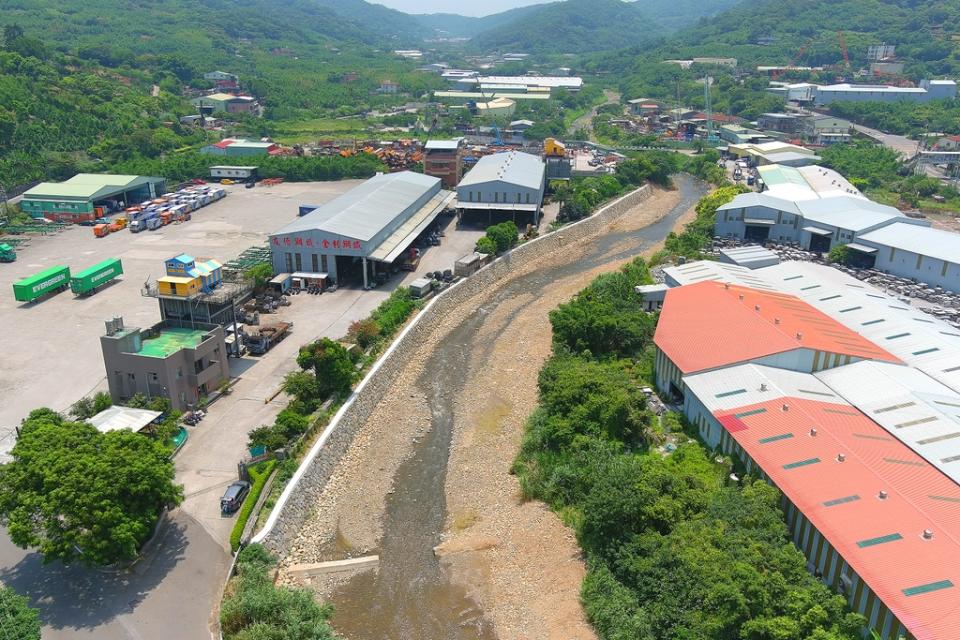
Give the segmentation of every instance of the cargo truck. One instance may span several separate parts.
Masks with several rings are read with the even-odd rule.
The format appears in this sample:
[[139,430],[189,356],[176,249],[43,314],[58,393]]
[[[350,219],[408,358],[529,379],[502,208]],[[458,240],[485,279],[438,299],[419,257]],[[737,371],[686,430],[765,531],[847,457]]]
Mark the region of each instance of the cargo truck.
[[70,279],[70,287],[75,295],[90,295],[98,288],[110,282],[123,273],[122,264],[119,258],[111,258],[74,274]]
[[146,226],[148,230],[154,230],[162,226],[162,222],[160,216],[155,216],[146,220]]
[[24,302],[32,302],[48,294],[63,291],[69,286],[70,276],[69,266],[54,266],[13,284],[14,296],[17,301]]
[[93,227],[93,232],[95,236],[99,238],[108,236],[111,233],[109,224],[101,223],[103,224],[98,224]]
[[243,337],[245,345],[250,353],[254,355],[261,355],[265,353],[276,344],[285,338],[289,331],[293,327],[293,323],[285,322],[279,322],[267,325],[262,325],[248,333],[245,333]]
[[3,242],[0,246],[0,262],[4,263],[8,263],[16,261],[16,254],[12,246]]

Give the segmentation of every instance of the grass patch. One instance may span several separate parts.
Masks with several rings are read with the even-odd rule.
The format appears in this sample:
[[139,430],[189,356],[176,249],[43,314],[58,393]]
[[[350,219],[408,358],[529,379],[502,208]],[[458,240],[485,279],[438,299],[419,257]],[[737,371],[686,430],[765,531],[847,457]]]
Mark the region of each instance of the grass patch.
[[342,119],[330,118],[317,118],[306,120],[282,121],[271,124],[272,137],[279,142],[287,144],[310,142],[323,138],[349,137],[353,134],[364,134],[370,131],[369,123],[365,119],[359,118]]
[[239,512],[230,536],[231,550],[236,551],[239,547],[242,535],[246,524],[273,469],[277,465],[277,460],[267,460],[252,466],[248,469],[252,482],[251,489]]

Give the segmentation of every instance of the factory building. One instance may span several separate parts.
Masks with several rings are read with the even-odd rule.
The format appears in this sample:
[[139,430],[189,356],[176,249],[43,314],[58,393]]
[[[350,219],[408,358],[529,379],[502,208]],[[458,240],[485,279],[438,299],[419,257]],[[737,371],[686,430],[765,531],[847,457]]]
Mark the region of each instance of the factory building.
[[78,174],[61,183],[40,183],[24,193],[20,204],[23,211],[32,217],[71,222],[89,221],[113,211],[121,210],[132,204],[158,197],[166,191],[165,178],[143,176],[100,174]]
[[922,226],[930,224],[926,221],[906,217],[896,208],[873,202],[866,198],[839,174],[829,169],[815,166],[796,168],[778,165],[761,167],[758,171],[765,188],[765,192],[741,194],[716,210],[715,234],[724,237],[734,237],[761,244],[766,242],[797,243],[806,250],[824,253],[839,244],[850,244],[872,231],[894,223]]
[[957,233],[915,224],[913,219],[908,218],[861,235],[855,245],[847,245],[862,255],[862,260],[866,265],[897,276],[909,278],[951,291],[960,292],[960,237]]
[[755,363],[809,373],[868,359],[900,363],[899,359],[796,297],[727,283],[705,281],[672,289],[667,292],[654,338],[658,389],[681,401],[685,395],[684,376],[741,363]]
[[216,390],[223,381],[230,379],[223,328],[218,325],[196,325],[189,328],[166,320],[147,329],[124,326],[121,318],[107,321],[107,333],[100,339],[109,391],[114,402],[120,405],[138,393],[148,397],[168,397],[174,410],[188,410],[197,408],[201,399]]
[[405,171],[397,173],[378,175],[320,207],[308,210],[300,217],[270,236],[274,273],[302,274],[304,279],[344,285],[362,282],[365,288],[376,279],[377,273],[386,273],[394,263],[403,263],[410,255],[409,250],[417,239],[452,202],[455,194],[441,188],[440,178]]
[[267,155],[277,151],[279,147],[276,143],[257,141],[251,141],[239,138],[226,138],[218,142],[202,147],[200,151],[207,154],[232,157]]
[[259,115],[260,111],[260,106],[256,99],[250,96],[246,96],[223,93],[214,93],[209,95],[198,97],[191,100],[191,103],[197,107],[201,112],[208,111],[207,115],[211,113],[223,112],[231,114],[244,114]]
[[[682,398],[683,411],[707,445],[736,458],[746,471],[759,476],[782,491],[781,504],[793,543],[808,557],[807,570],[839,593],[883,640],[952,638],[960,618],[955,591],[960,582],[960,535],[956,507],[960,500],[960,417],[953,414],[960,403],[960,335],[947,324],[831,267],[803,262],[789,262],[753,270],[726,264],[696,262],[667,269],[667,284],[679,285],[666,293],[655,338],[657,387]],[[798,366],[801,351],[813,347],[841,357],[828,357],[828,366]]]
[[[800,167],[818,163],[821,159],[813,151],[801,146],[778,141],[735,143],[728,146],[727,151],[731,156],[748,160],[753,166],[778,165]],[[742,129],[750,139],[761,139],[765,137],[762,133]]]
[[457,206],[460,215],[486,213],[487,222],[492,222],[494,213],[506,215],[516,222],[518,212],[528,217],[533,224],[537,225],[546,183],[546,171],[544,162],[537,156],[520,152],[508,152],[485,156],[462,178],[457,189]]
[[446,189],[454,189],[459,181],[462,170],[463,139],[454,140],[428,140],[424,146],[423,166],[425,175],[440,178],[442,187]]
[[472,79],[472,84],[483,85],[495,85],[530,88],[537,87],[556,89],[562,88],[570,92],[578,92],[584,84],[582,78],[574,76],[477,76]]
[[847,83],[814,87],[813,100],[816,105],[826,105],[836,102],[896,102],[901,101],[924,102],[941,99],[954,99],[957,94],[957,86],[953,80],[923,80],[920,87],[899,87],[883,85],[853,85]]

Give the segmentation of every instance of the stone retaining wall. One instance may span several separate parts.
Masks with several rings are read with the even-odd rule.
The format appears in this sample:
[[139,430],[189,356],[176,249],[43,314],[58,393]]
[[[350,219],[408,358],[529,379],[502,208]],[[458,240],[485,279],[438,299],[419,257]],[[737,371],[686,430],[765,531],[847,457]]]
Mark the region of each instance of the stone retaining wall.
[[261,542],[280,556],[285,556],[303,523],[309,518],[315,499],[323,490],[331,474],[350,445],[355,435],[364,424],[412,354],[449,314],[451,310],[478,293],[488,289],[531,261],[560,249],[568,243],[596,234],[606,225],[650,196],[650,186],[644,186],[608,204],[592,216],[523,244],[453,286],[431,301],[408,326],[371,370],[348,401],[331,421],[286,488],[263,529],[251,541]]

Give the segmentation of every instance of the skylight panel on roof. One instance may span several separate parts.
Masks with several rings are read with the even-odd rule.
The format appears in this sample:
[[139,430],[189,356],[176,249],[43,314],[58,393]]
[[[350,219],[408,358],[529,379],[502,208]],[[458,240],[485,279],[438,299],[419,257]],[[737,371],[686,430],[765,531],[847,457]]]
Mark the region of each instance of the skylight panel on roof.
[[859,541],[856,543],[858,547],[865,548],[878,545],[896,541],[904,539],[902,535],[898,533],[892,533],[886,535]]

